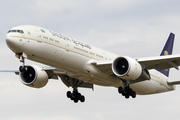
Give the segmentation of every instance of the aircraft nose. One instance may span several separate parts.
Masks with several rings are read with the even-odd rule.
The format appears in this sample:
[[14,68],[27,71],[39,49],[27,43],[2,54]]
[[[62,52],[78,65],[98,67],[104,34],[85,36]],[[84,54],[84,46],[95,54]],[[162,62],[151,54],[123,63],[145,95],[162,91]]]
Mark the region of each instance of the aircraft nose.
[[12,37],[6,37],[6,43],[11,50],[16,53],[21,53],[20,46],[19,42],[14,38]]
[[14,43],[13,42],[12,38],[8,37],[6,37],[6,43],[8,46],[9,47],[13,46]]

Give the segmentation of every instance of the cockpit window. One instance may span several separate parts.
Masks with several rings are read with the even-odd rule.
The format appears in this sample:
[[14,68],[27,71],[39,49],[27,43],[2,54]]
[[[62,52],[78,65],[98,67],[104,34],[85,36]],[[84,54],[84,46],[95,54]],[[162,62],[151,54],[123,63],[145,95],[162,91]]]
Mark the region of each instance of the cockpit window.
[[11,30],[11,32],[16,32],[16,30]]
[[24,33],[23,30],[20,30],[20,33]]
[[18,33],[17,32],[20,33],[24,34],[24,31],[22,30],[9,30],[8,33],[13,32],[11,33],[16,33],[14,32]]

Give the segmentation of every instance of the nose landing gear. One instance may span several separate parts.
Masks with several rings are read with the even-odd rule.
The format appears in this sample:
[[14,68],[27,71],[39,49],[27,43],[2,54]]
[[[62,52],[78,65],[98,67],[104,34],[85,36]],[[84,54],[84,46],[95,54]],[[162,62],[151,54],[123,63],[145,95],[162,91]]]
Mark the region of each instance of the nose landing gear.
[[19,67],[19,71],[22,72],[24,72],[28,70],[28,67],[25,66],[25,59],[22,54],[23,53],[18,53],[17,52],[16,57],[20,59],[20,62],[22,62],[22,66]]

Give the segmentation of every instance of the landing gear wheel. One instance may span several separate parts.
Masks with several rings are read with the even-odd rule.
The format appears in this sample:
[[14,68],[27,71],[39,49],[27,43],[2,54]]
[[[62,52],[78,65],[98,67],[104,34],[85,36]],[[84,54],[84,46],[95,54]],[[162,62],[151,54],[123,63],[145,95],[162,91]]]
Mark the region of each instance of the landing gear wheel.
[[132,96],[131,94],[132,98],[136,98],[136,92],[134,91],[132,91]]
[[77,97],[80,101],[81,97],[81,95],[82,94],[78,93]]
[[123,90],[122,95],[123,96],[127,95],[126,94]]
[[69,90],[67,93],[67,97],[69,98],[73,95],[72,94]]
[[132,90],[132,89],[128,87],[130,86],[126,86],[124,90],[127,94],[130,94]]
[[125,98],[128,99],[130,97],[129,94],[125,94]]
[[74,100],[75,103],[78,103],[78,99],[76,97]]
[[80,101],[83,102],[85,101],[85,97],[83,96],[82,95]]
[[73,91],[72,92],[68,91],[66,94],[66,96],[72,100],[76,103],[79,101],[84,102],[85,101],[85,97],[82,95],[80,95],[82,94],[78,92],[78,87],[84,83],[84,82],[74,78],[72,78],[68,76],[64,76],[68,81],[69,79],[70,85],[73,89]]
[[66,95],[67,95],[67,97],[74,101],[76,103],[80,100],[82,102],[86,101],[85,100],[85,98],[82,94],[81,96],[81,92],[80,94],[77,90],[73,91],[72,94],[69,90]]
[[129,86],[129,85],[124,88],[124,89],[121,87],[118,88],[118,92],[121,94],[122,94],[123,97],[124,95],[127,100],[131,95],[133,97],[131,98],[136,98],[136,92],[132,90]]
[[124,88],[120,87],[119,86],[118,91],[120,94],[123,93],[123,89]]
[[74,100],[74,97],[72,96],[69,98],[72,100]]
[[72,95],[76,98],[78,98],[78,92],[77,91],[73,91]]

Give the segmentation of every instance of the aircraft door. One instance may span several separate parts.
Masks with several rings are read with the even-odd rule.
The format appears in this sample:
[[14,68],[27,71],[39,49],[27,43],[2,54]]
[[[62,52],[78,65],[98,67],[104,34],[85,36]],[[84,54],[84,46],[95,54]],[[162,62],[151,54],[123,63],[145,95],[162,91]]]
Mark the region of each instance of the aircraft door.
[[103,55],[103,56],[105,60],[108,60],[107,56],[104,52]]
[[66,51],[68,51],[69,53],[70,48],[70,44],[67,43],[66,46]]
[[40,32],[36,30],[35,33],[36,31],[36,38],[38,41],[42,41],[42,36]]
[[23,30],[17,30],[21,33],[21,37],[24,38],[25,38],[25,34],[24,34]]
[[71,43],[68,41],[66,41],[65,46],[66,51],[69,52],[71,48]]

